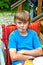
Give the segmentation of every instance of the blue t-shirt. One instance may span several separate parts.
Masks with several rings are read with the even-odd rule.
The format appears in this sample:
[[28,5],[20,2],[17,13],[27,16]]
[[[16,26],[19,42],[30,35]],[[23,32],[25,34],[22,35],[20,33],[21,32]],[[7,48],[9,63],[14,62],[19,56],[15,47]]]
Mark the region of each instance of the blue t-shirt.
[[[10,35],[9,37],[8,48],[10,49],[11,48],[15,48],[17,51],[22,50],[31,50],[41,47],[41,46],[37,33],[34,31],[29,29],[28,32],[27,36],[23,36],[20,34],[18,30],[14,30]],[[12,65],[17,65],[18,63],[22,63],[24,61],[20,60],[22,61],[12,61]]]

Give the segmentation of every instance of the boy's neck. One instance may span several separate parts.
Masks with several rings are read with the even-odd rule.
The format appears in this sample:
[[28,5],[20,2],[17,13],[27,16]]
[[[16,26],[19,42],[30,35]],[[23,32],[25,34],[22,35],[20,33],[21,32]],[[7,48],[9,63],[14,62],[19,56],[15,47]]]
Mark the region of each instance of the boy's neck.
[[27,36],[28,32],[27,31],[25,32],[21,32],[19,33],[23,36]]

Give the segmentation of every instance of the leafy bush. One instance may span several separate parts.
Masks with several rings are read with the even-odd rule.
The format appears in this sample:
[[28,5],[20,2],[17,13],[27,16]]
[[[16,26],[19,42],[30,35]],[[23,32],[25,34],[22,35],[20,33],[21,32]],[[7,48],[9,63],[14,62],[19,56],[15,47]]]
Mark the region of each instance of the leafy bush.
[[9,9],[10,7],[10,0],[0,0],[0,9]]

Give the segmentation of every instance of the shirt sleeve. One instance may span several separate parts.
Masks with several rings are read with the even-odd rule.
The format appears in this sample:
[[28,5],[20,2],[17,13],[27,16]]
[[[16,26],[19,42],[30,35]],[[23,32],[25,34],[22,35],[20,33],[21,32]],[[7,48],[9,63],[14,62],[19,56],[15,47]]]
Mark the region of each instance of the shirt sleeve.
[[33,39],[33,46],[35,49],[41,47],[41,45],[40,41],[36,32],[34,32]]
[[12,32],[9,36],[8,44],[8,48],[16,48],[16,43],[15,34],[13,33]]

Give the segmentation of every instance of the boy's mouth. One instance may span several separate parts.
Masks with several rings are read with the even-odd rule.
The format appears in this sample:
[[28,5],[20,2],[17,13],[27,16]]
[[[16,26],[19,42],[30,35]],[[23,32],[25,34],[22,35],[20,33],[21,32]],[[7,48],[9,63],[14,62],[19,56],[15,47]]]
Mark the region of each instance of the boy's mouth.
[[24,28],[19,28],[22,30],[24,30]]

